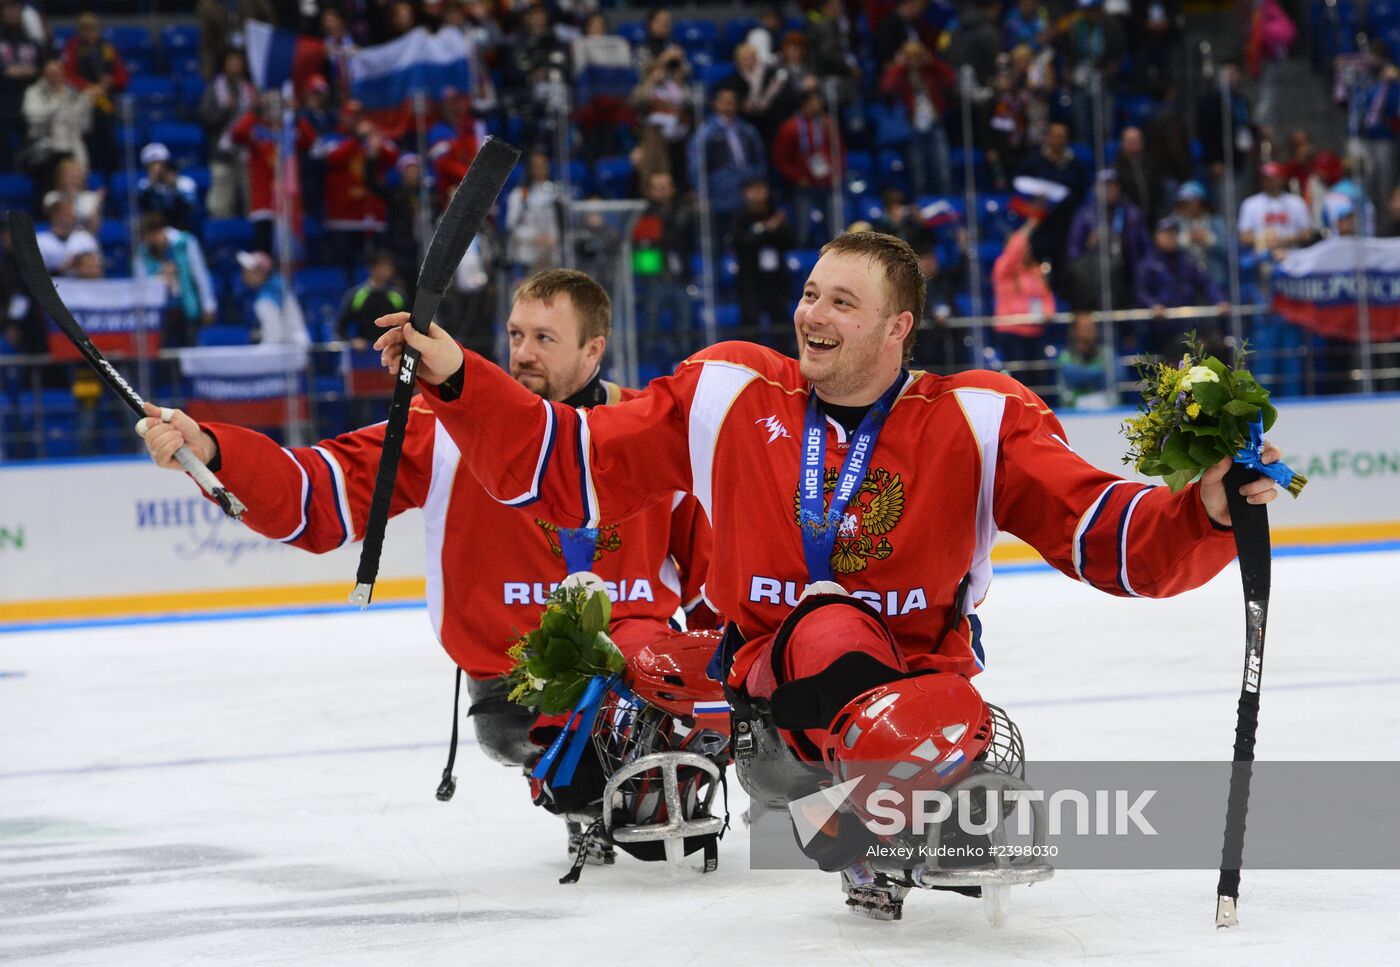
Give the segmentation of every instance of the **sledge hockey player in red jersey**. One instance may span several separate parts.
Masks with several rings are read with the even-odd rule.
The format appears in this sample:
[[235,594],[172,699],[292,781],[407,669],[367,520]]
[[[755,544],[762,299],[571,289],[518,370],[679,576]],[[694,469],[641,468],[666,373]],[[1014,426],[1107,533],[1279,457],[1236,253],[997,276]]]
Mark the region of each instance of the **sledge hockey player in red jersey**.
[[[600,524],[592,542],[534,517],[528,488],[507,506],[492,499],[460,464],[458,449],[420,398],[412,404],[390,514],[422,507],[427,541],[427,601],[432,625],[443,647],[468,678],[469,712],[481,747],[493,760],[517,767],[530,764],[548,743],[547,724],[532,736],[537,716],[507,700],[503,676],[513,664],[505,653],[519,633],[536,625],[550,591],[571,572],[594,571],[602,580],[613,603],[611,634],[626,656],[662,651],[674,631],[667,622],[684,606],[694,627],[713,627],[714,619],[699,597],[709,559],[710,532],[696,501],[679,492],[620,524]],[[318,554],[360,539],[368,514],[386,425],[382,423],[353,431],[311,447],[286,449],[261,433],[228,424],[197,424],[178,409],[162,411],[148,404],[149,417],[137,425],[156,464],[173,469],[172,453],[186,442],[231,485],[251,496],[243,522],[260,534]],[[582,272],[550,269],[531,276],[517,288],[509,322],[510,376],[498,370],[504,381],[534,400],[537,407],[602,407],[634,394],[599,378],[610,329],[611,305],[606,291]],[[611,862],[611,847],[594,836],[587,844],[590,861]],[[450,758],[438,798],[449,798],[453,787]],[[580,824],[571,821],[571,854],[583,840]]]
[[[770,805],[787,804],[876,760],[899,765],[890,775],[934,789],[997,772],[1009,783],[1020,778],[1020,740],[1005,714],[984,702],[971,682],[985,662],[977,611],[991,583],[991,548],[999,529],[1019,536],[1064,574],[1115,595],[1161,597],[1199,587],[1235,555],[1222,480],[1228,460],[1177,494],[1101,472],[1073,452],[1056,417],[1037,396],[1007,375],[974,371],[946,377],[906,370],[925,293],[917,258],[904,241],[877,233],[850,233],[826,244],[794,311],[798,360],[746,343],[723,343],[699,352],[632,402],[587,413],[540,405],[437,328],[420,336],[402,313],[379,320],[385,363],[395,370],[405,338],[423,353],[417,372],[429,405],[460,448],[464,465],[498,498],[527,493],[545,515],[564,526],[627,517],[683,489],[698,497],[714,529],[714,560],[706,581],[706,598],[731,621],[721,655],[735,717],[735,768],[751,796]],[[979,890],[1049,876],[1049,869],[949,871],[920,868],[890,871],[865,862],[867,840],[845,834],[854,817],[838,812],[803,847],[824,869],[840,870],[851,909],[879,919],[897,919],[910,886]],[[1274,484],[1262,479],[1242,488],[1253,504],[1274,499]]]

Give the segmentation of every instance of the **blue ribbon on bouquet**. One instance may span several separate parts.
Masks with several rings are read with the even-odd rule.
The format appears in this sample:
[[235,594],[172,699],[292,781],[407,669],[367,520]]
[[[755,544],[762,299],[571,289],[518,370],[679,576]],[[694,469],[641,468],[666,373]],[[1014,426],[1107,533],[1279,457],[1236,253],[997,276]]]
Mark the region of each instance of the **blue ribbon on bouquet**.
[[[562,787],[570,784],[583,753],[591,739],[594,724],[603,698],[618,681],[619,676],[595,675],[558,736],[542,756],[532,772],[534,779],[548,780],[553,787]],[[560,762],[551,780],[548,776],[549,770],[557,758]]]
[[[1235,456],[1235,462],[1268,478],[1273,480],[1296,497],[1306,482],[1306,477],[1297,473],[1281,461],[1267,464],[1263,462],[1263,421],[1262,416],[1249,423],[1249,435],[1244,446]],[[1296,478],[1298,482],[1297,490],[1293,486]]]

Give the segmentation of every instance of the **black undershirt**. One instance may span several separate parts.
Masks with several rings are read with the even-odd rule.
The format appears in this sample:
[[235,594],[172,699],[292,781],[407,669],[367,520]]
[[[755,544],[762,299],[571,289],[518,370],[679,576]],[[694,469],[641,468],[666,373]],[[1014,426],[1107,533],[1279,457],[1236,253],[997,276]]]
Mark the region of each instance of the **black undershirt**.
[[855,432],[866,415],[874,404],[869,404],[862,406],[847,406],[832,404],[823,400],[818,395],[817,400],[818,409],[825,415],[837,421],[846,431],[848,435]]

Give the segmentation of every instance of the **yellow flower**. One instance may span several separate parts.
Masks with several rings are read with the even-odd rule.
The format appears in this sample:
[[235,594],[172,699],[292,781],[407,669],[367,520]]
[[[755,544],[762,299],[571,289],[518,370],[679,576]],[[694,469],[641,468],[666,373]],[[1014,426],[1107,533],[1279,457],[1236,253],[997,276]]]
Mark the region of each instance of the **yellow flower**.
[[1199,403],[1193,402],[1186,407],[1186,414],[1188,418],[1193,420],[1197,418],[1201,411],[1201,407]]

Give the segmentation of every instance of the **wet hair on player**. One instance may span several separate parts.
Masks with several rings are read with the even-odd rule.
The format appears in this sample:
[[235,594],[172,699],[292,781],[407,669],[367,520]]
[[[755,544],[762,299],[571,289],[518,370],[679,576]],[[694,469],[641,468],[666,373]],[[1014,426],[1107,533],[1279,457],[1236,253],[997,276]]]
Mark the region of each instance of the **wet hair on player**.
[[567,296],[574,308],[579,324],[579,346],[583,346],[595,338],[611,336],[611,301],[605,289],[585,273],[568,269],[547,269],[529,276],[515,289],[514,302],[525,300],[540,301],[549,307],[559,295]]
[[905,364],[911,360],[920,322],[923,316],[926,293],[926,281],[922,272],[918,256],[906,242],[896,236],[877,232],[848,232],[837,237],[822,247],[820,254],[835,253],[867,258],[884,272],[886,291],[886,310],[888,315],[895,315],[908,310],[912,314],[914,323],[904,341],[903,352]]

